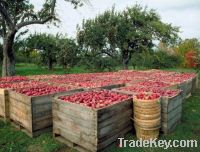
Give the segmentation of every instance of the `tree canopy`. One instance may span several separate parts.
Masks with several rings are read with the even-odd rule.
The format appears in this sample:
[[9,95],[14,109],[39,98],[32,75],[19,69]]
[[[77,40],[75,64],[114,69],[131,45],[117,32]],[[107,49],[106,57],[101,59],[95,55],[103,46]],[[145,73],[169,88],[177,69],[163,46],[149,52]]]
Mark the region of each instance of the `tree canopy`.
[[172,45],[178,42],[179,38],[178,36],[179,28],[175,27],[170,24],[164,23],[162,22],[160,17],[155,10],[141,7],[140,5],[135,5],[132,7],[127,7],[124,11],[120,12],[116,11],[115,8],[104,12],[104,13],[99,15],[94,19],[83,20],[82,25],[79,25],[78,30],[77,37],[79,45],[85,50],[91,54],[105,54],[112,57],[116,56],[114,55],[120,53],[122,60],[124,68],[127,69],[130,60],[134,52],[140,52],[148,50],[152,50],[154,46],[154,41],[161,41],[168,45]]

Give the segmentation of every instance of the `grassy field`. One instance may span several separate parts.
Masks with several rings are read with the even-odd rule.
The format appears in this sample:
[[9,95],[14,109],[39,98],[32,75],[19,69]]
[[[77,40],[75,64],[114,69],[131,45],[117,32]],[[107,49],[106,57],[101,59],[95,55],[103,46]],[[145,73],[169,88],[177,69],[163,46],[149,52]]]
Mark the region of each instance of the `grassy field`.
[[[54,140],[51,133],[44,134],[36,138],[32,139],[22,132],[19,131],[13,127],[9,123],[5,123],[0,120],[0,152],[74,152],[76,151],[68,148],[64,145]],[[200,139],[200,89],[197,89],[190,98],[185,101],[183,105],[183,115],[181,124],[179,124],[174,132],[166,136],[161,134],[160,139],[173,140],[177,139],[175,140],[193,139],[197,140],[199,145]],[[48,70],[38,67],[34,65],[30,65],[18,64],[17,67],[17,74],[20,75],[46,74],[63,74],[69,72],[64,71],[60,68],[56,68],[55,70],[49,72]],[[113,146],[107,151],[112,152],[162,152],[165,150],[162,148],[118,148],[117,146]],[[180,148],[182,147],[174,148],[170,148],[164,151],[173,152],[196,152],[200,151],[200,146],[197,148]],[[82,68],[73,68],[69,73],[77,73],[90,72],[85,70],[81,67]],[[125,138],[130,139],[136,139],[135,135],[130,134]],[[178,71],[189,71],[186,69],[181,69]],[[169,70],[174,70],[173,68]]]
[[[52,70],[49,70],[44,67],[38,66],[34,64],[33,64],[19,63],[21,64],[16,64],[16,75],[31,75],[48,74],[59,74],[76,73],[82,73],[91,72],[82,66],[83,67],[76,67],[69,69],[71,70],[64,69],[60,67],[56,67]],[[0,68],[0,74],[1,72],[1,66]]]
[[[64,69],[60,67],[54,67],[54,69],[53,70],[49,70],[44,67],[38,66],[34,64],[22,63],[18,63],[20,64],[16,64],[16,75],[24,75],[24,76],[28,75],[32,75],[47,74],[60,74],[77,73],[85,73],[92,72],[91,70],[87,69],[83,66],[78,67],[74,67],[70,69]],[[195,70],[190,69],[186,69],[182,68],[178,69],[173,68],[171,69],[163,69],[166,70],[176,71],[183,72],[195,72]],[[142,70],[145,68],[139,68],[137,70]],[[0,67],[0,74],[1,72],[1,65]],[[120,70],[120,67],[116,69],[119,70]],[[133,69],[133,67],[128,68],[131,69]]]

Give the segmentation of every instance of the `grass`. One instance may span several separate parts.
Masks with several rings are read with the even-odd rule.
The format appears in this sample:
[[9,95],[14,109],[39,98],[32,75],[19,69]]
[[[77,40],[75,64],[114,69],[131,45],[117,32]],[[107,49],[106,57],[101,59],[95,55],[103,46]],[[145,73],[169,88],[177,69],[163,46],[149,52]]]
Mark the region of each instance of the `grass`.
[[[24,75],[22,76],[31,75],[48,74],[59,74],[76,73],[87,73],[92,72],[92,71],[88,69],[84,66],[80,66],[74,67],[70,69],[64,69],[61,67],[56,66],[53,70],[48,70],[47,68],[35,65],[36,64],[24,63],[20,63],[16,64],[16,75]],[[170,69],[165,69],[163,70],[168,70],[182,72],[194,72],[196,71],[192,69],[178,68],[172,68]],[[144,70],[147,68],[144,68],[140,67],[136,69],[139,70]],[[133,69],[132,65],[131,67],[130,65],[129,69]],[[118,67],[117,70],[119,70],[122,68]],[[0,67],[0,74],[1,72],[1,65]]]
[[[47,68],[35,65],[35,64],[19,63],[20,64],[16,64],[16,75],[24,75],[22,76],[31,75],[48,74],[59,74],[76,73],[82,73],[91,72],[84,67],[85,66],[76,67],[69,69],[64,69],[60,67],[56,67],[52,70],[48,70]],[[1,67],[0,69],[0,74],[1,72]]]

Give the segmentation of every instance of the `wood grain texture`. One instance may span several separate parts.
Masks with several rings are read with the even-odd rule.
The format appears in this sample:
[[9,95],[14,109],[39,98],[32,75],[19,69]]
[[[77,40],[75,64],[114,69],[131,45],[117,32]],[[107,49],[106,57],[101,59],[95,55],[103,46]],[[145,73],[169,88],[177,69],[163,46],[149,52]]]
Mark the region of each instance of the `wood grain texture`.
[[[25,130],[26,130],[27,135],[31,137],[35,137],[46,131],[52,130],[52,123],[53,125],[52,118],[52,103],[53,97],[58,94],[47,95],[32,97],[21,94],[13,91],[9,91],[9,102],[10,100],[9,109],[10,113],[9,114],[11,121]],[[64,94],[64,92],[60,92],[62,93],[57,93],[60,95]],[[73,92],[79,91],[77,90],[75,91],[71,90],[71,91],[68,92]],[[65,94],[68,93],[66,91]]]
[[73,147],[78,147],[78,150],[83,151],[100,151],[110,145],[118,139],[118,137],[122,136],[133,129],[132,124],[131,117],[133,116],[132,103],[132,99],[122,102],[100,109],[92,109],[88,107],[77,104],[66,102],[60,100],[56,97],[53,101],[52,105],[53,117],[53,133],[55,138],[59,140],[60,138],[64,142]]

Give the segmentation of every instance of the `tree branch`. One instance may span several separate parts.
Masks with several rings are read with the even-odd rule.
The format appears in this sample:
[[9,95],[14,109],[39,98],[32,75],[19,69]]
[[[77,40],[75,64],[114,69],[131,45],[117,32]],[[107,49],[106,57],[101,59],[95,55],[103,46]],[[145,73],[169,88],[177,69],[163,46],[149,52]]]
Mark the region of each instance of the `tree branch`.
[[28,25],[35,24],[44,24],[54,18],[55,12],[55,10],[56,0],[52,0],[51,8],[50,9],[51,13],[47,17],[43,19],[37,20],[28,21],[19,23],[16,27],[17,31],[18,30],[23,27]]
[[21,21],[24,22],[25,18],[30,17],[31,17],[36,20],[39,19],[36,17],[38,16],[32,13],[28,12],[29,13],[25,13],[22,18]]
[[44,19],[42,20],[36,20],[30,21],[19,23],[16,27],[17,31],[18,30],[23,27],[28,25],[35,24],[44,24],[54,18],[54,16],[49,16]]
[[11,30],[14,26],[14,25],[12,21],[10,16],[9,15],[7,11],[3,6],[2,2],[5,3],[4,1],[0,1],[0,13],[2,17],[3,19],[4,17],[4,19]]

